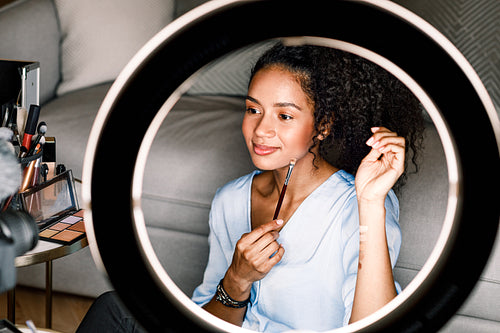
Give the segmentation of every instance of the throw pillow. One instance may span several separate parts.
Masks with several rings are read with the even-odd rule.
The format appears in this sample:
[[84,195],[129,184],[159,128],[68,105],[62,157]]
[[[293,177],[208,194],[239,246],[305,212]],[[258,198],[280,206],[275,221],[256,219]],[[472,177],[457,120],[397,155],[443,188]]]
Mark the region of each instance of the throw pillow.
[[144,1],[130,0],[54,0],[59,16],[62,37],[61,54],[61,66],[62,80],[57,91],[58,95],[82,88],[114,80],[122,69],[139,49],[152,37],[173,19],[174,7],[174,0],[148,0]]
[[193,84],[187,92],[190,95],[217,95],[240,96],[246,96],[251,70],[260,56],[268,49],[273,46],[276,42],[275,40],[269,40],[244,47],[234,51],[214,61],[203,68],[197,73]]

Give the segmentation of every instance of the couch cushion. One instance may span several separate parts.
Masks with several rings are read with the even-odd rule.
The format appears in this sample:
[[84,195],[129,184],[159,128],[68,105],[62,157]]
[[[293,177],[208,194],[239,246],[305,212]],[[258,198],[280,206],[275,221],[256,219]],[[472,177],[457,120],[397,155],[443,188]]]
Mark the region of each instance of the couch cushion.
[[33,61],[38,61],[40,64],[40,104],[44,103],[54,96],[56,88],[60,78],[59,47],[60,36],[55,8],[51,0],[30,0],[28,1],[17,1],[7,6],[0,9],[0,58]]
[[142,202],[146,221],[148,225],[208,235],[208,214],[213,196],[217,188],[229,181],[245,174],[254,169],[241,133],[241,124],[244,113],[244,99],[235,97],[207,96],[202,97],[184,96],[169,114],[157,133],[148,157],[144,178]]
[[84,155],[91,128],[101,103],[110,87],[110,84],[104,84],[76,91],[57,98],[42,106],[40,117],[40,121],[45,121],[48,126],[47,136],[54,136],[56,139],[56,155],[57,163],[65,164],[68,169],[72,169],[75,177],[81,179]]
[[62,66],[62,81],[57,91],[59,95],[81,88],[86,87],[115,79],[119,73],[137,51],[155,34],[173,19],[174,5],[173,0],[152,0],[148,1],[122,0],[93,0],[79,1],[55,0],[56,7],[59,14],[62,36],[61,56]]
[[193,291],[202,281],[204,272],[208,259],[209,246],[206,236],[152,227],[148,227],[148,232],[152,246],[158,259],[169,276],[186,295],[191,297]]
[[453,316],[449,322],[438,332],[443,333],[498,333],[500,322],[496,321],[485,320],[480,317],[473,317],[461,315],[457,314],[458,315]]
[[402,247],[395,269],[398,280],[403,287],[409,284],[407,280],[418,273],[429,257],[440,234],[446,211],[446,204],[448,196],[448,180],[447,167],[443,148],[438,134],[433,124],[427,123],[424,135],[424,148],[419,165],[420,169],[418,173],[412,173],[412,164],[409,163],[407,183],[403,186],[398,194],[400,202],[400,223],[402,230]]
[[500,328],[500,311],[498,311],[500,298],[500,244],[500,229],[497,233],[497,239],[489,259],[488,263],[483,271],[479,280],[469,297],[457,313],[462,315],[492,320],[497,322],[497,329]]
[[[407,184],[402,188],[399,194],[400,204],[400,221],[403,238],[401,251],[394,272],[395,278],[403,288],[408,285],[424,265],[433,249],[441,231],[442,225],[447,208],[446,203],[448,195],[448,177],[444,151],[437,132],[432,124],[427,124],[425,134],[424,149],[419,173],[409,175]],[[500,255],[500,244],[497,242],[487,265],[473,291],[467,300],[459,310],[459,318],[453,318],[451,323],[442,331],[447,332],[470,332],[471,325],[478,325],[487,332],[497,330],[500,325],[500,314],[497,309],[500,296],[500,267],[497,263]]]

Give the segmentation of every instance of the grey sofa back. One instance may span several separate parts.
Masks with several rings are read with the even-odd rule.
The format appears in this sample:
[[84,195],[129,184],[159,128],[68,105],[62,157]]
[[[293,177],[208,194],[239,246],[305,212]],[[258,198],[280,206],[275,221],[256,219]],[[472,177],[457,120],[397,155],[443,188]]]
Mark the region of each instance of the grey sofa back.
[[0,59],[10,59],[34,61],[40,62],[40,103],[43,104],[55,96],[56,89],[60,79],[60,49],[59,47],[61,38],[58,23],[58,17],[52,0],[40,0],[36,1],[26,0],[12,3],[0,9]]

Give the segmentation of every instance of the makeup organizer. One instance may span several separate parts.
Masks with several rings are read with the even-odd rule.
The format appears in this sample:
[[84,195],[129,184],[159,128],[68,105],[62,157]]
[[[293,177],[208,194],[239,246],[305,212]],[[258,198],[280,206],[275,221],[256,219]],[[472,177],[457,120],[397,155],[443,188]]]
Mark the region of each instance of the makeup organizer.
[[[0,144],[8,148],[2,151],[6,158],[11,158],[9,148],[17,159],[17,164],[12,163],[7,170],[2,170],[8,178],[12,178],[11,191],[7,198],[0,198],[0,212],[11,210],[25,210],[34,218],[39,230],[40,239],[67,245],[85,237],[85,231],[83,219],[83,211],[79,210],[78,202],[74,186],[74,180],[71,170],[65,171],[64,165],[56,165],[55,137],[46,137],[47,125],[44,121],[39,121],[41,108],[39,104],[39,77],[40,67],[38,62],[29,62],[0,59]],[[19,165],[22,172],[20,185],[13,180]]]

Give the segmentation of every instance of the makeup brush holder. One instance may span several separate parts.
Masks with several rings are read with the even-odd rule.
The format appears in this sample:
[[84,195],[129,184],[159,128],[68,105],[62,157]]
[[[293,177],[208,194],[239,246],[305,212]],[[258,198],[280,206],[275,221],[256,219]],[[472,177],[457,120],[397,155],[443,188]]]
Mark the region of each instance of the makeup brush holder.
[[[25,174],[27,171],[26,169],[32,161],[36,163],[37,160],[42,158],[43,152],[43,147],[39,152],[30,156],[18,159],[20,166],[21,170],[23,170],[23,176],[22,178],[24,183]],[[13,197],[8,207],[15,210],[21,210],[22,206],[17,192]],[[37,185],[43,177],[39,174],[35,176],[35,172],[41,173],[41,168],[35,169],[33,170],[33,174],[32,179],[36,176],[38,180]],[[32,183],[32,181],[29,182]]]

